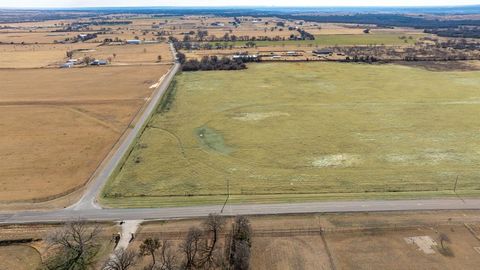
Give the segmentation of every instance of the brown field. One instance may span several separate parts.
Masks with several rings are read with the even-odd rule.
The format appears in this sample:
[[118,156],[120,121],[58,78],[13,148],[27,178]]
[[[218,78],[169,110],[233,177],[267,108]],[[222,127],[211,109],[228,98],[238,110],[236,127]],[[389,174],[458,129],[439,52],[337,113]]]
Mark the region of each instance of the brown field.
[[[475,269],[480,261],[480,254],[475,251],[474,247],[480,247],[480,242],[473,234],[480,234],[480,211],[445,211],[443,212],[400,212],[376,213],[320,214],[249,217],[254,233],[251,252],[251,269],[285,270],[290,269],[465,269]],[[130,247],[136,250],[145,237],[156,237],[169,240],[174,247],[178,247],[190,226],[199,226],[202,221],[198,220],[182,220],[163,222],[150,222],[140,226],[135,240]],[[427,236],[437,244],[432,247],[433,254],[426,254],[415,245],[407,243],[405,237]],[[440,232],[446,234],[451,242],[445,244],[452,254],[442,254],[439,239]],[[150,260],[147,258],[134,268],[141,269]],[[230,228],[231,219],[228,219],[226,228]],[[470,232],[465,223],[474,230]],[[324,232],[322,238],[321,227]]]
[[0,78],[2,85],[0,92],[0,126],[2,130],[0,137],[0,151],[2,155],[0,162],[0,197],[2,202],[23,201],[38,201],[55,198],[77,189],[87,182],[91,175],[129,125],[153,90],[151,86],[169,69],[168,65],[147,67],[118,67],[66,69],[15,69],[0,70]]
[[251,261],[252,269],[274,269],[278,270],[301,269],[323,270],[332,269],[322,239],[320,235],[314,235],[312,236],[298,236],[276,237],[260,237],[254,238],[254,243],[251,250],[252,254]]
[[47,20],[43,21],[28,22],[14,23],[5,23],[1,25],[6,26],[24,28],[32,28],[36,29],[37,27],[48,28],[55,28],[57,24],[58,25],[71,22],[77,20]]
[[[480,255],[475,248],[480,247],[480,211],[424,211],[422,212],[396,212],[320,214],[264,216],[249,216],[253,231],[250,265],[252,269],[284,270],[291,269],[315,270],[320,269],[466,269],[476,269],[480,261]],[[33,269],[29,265],[38,264],[40,256],[45,260],[46,246],[44,240],[48,233],[61,225],[10,225],[0,227],[0,240],[8,240],[32,238],[37,240],[24,246],[12,245],[0,248],[0,260],[16,258],[16,268],[5,269]],[[201,226],[202,219],[147,222],[140,226],[129,248],[137,252],[141,242],[148,237],[157,237],[161,240],[168,240],[176,253],[190,226]],[[104,222],[102,238],[104,245],[98,264],[105,260],[112,248],[111,235],[120,231],[119,225]],[[139,261],[133,269],[142,269],[151,259],[147,256]],[[440,233],[446,234],[450,241],[444,243],[445,249],[441,248],[439,237]],[[233,219],[228,217],[224,232],[228,233]],[[431,240],[432,245],[425,246],[419,237],[425,237]],[[227,234],[222,234],[219,243],[224,246]],[[406,240],[414,236],[417,242],[410,243]],[[181,260],[181,255],[177,252],[177,258]],[[28,255],[28,260],[21,259]],[[431,251],[426,253],[425,247]]]
[[170,63],[173,61],[171,52],[168,43],[160,43],[158,44],[125,45],[100,46],[88,51],[74,53],[74,58],[81,58],[88,56],[98,59],[111,59],[111,63],[116,64],[129,63],[127,64],[150,63],[154,63],[158,61],[158,56],[161,56],[161,62]]
[[5,270],[27,270],[36,269],[40,266],[42,261],[40,253],[34,248],[30,246],[26,245],[13,245],[9,246],[0,246],[0,269]]
[[60,32],[62,33],[35,32],[30,33],[0,33],[0,43],[21,43],[23,42],[29,44],[41,43],[39,44],[48,43],[54,43],[54,41],[61,41],[75,36],[80,33],[68,33]]
[[110,32],[108,32],[105,34],[99,34],[96,39],[93,39],[86,42],[89,43],[98,43],[102,42],[106,39],[113,39],[113,40],[117,39],[117,38],[121,40],[138,39],[146,41],[152,41],[157,40],[158,36],[154,35],[154,33],[150,30],[145,33],[145,36],[141,30],[135,30],[129,29],[131,30],[118,30]]
[[[47,259],[48,251],[48,247],[45,240],[47,236],[55,230],[60,228],[63,225],[39,225],[8,225],[0,226],[0,241],[9,240],[33,239],[31,243],[17,244],[12,244],[4,246],[0,246],[0,270],[23,270],[40,269],[43,260]],[[102,231],[99,237],[101,244],[96,267],[100,267],[107,258],[113,249],[113,243],[110,241],[113,234],[118,232],[118,227],[114,224],[104,223],[99,225]]]
[[82,49],[90,49],[95,48],[99,44],[77,43],[75,44],[43,44],[21,45],[0,45],[0,68],[34,68],[52,66],[56,66],[67,59],[66,54],[67,51]]
[[[332,253],[334,263],[338,269],[432,269],[477,269],[480,262],[480,254],[473,248],[480,246],[480,242],[463,226],[440,226],[442,227],[430,228],[401,229],[389,231],[377,231],[337,233],[327,234],[326,238]],[[434,253],[428,254],[421,250],[414,244],[407,244],[405,238],[427,236],[436,241],[436,245],[432,248]],[[442,254],[439,250],[440,246],[438,238],[440,233],[446,233],[452,242],[446,246],[453,252],[452,256]]]

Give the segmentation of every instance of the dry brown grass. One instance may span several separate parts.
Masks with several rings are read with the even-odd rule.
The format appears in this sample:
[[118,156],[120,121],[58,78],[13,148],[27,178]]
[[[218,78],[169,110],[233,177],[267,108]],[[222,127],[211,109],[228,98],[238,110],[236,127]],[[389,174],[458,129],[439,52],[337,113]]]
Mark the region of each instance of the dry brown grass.
[[74,58],[82,58],[86,56],[92,57],[98,59],[111,59],[111,64],[119,64],[126,63],[130,64],[143,63],[153,63],[158,62],[158,56],[161,56],[161,62],[168,63],[173,61],[171,52],[168,43],[160,43],[158,44],[125,45],[100,46],[89,51],[78,52],[74,53]]
[[24,42],[28,44],[43,43],[54,43],[55,40],[60,41],[77,36],[80,33],[72,33],[62,32],[58,33],[38,32],[34,32],[30,33],[0,33],[0,43],[20,43]]
[[[432,228],[424,227],[420,228],[386,231],[354,232],[335,233],[327,234],[326,238],[332,253],[337,269],[476,269],[480,261],[480,255],[473,248],[480,246],[480,242],[464,227],[460,225],[458,226],[444,226]],[[433,247],[435,253],[431,254],[426,254],[414,244],[406,244],[405,237],[415,237],[417,236],[428,236],[435,241],[437,245]],[[439,240],[439,233],[446,233],[452,242],[447,244],[448,248],[453,254],[453,256],[446,256],[440,253],[441,249]]]
[[253,244],[251,252],[251,265],[252,269],[260,269],[283,270],[296,269],[315,270],[332,269],[321,238],[318,234],[314,236],[303,236],[281,237],[257,237],[253,239]]
[[[48,245],[45,240],[47,236],[55,230],[61,228],[64,224],[33,224],[31,225],[6,225],[0,226],[0,241],[5,240],[18,240],[33,239],[33,242],[21,244],[13,244],[5,246],[0,246],[0,270],[23,270],[40,269],[42,262],[46,260],[48,256]],[[112,234],[119,232],[119,227],[111,223],[100,223],[101,232],[99,236],[99,240],[101,245],[97,260],[97,264],[93,269],[100,269],[102,264],[113,249]]]
[[[252,269],[333,269],[332,264],[338,269],[475,269],[480,261],[480,256],[472,247],[479,247],[480,243],[466,228],[463,223],[467,222],[475,229],[480,227],[480,211],[454,211],[426,212],[352,213],[267,216],[254,216],[249,218],[254,232],[250,264]],[[131,247],[137,250],[141,241],[147,237],[156,237],[169,240],[176,248],[184,237],[189,227],[201,225],[202,219],[147,223],[141,226]],[[407,243],[404,238],[414,236],[428,236],[438,244],[433,247],[435,254],[425,254],[414,245]],[[452,242],[445,245],[454,255],[446,256],[440,253],[439,233],[445,233]],[[134,269],[140,269],[149,261],[148,257]],[[226,229],[228,230],[233,219],[228,219]],[[321,227],[325,231],[323,240],[320,232]]]
[[34,68],[52,66],[57,66],[67,59],[66,52],[69,51],[81,49],[90,49],[95,48],[99,44],[85,43],[78,43],[74,44],[49,44],[15,45],[0,45],[0,68]]
[[23,245],[13,245],[11,246],[0,246],[0,262],[2,270],[26,270],[37,269],[41,264],[41,257],[37,250],[31,246]]
[[2,131],[0,138],[0,147],[2,155],[0,162],[0,195],[1,201],[28,201],[51,198],[67,193],[83,185],[126,129],[151,92],[150,86],[155,83],[169,69],[167,65],[147,67],[115,67],[71,69],[67,70],[49,69],[1,70],[0,75],[2,86],[0,93],[0,124]]

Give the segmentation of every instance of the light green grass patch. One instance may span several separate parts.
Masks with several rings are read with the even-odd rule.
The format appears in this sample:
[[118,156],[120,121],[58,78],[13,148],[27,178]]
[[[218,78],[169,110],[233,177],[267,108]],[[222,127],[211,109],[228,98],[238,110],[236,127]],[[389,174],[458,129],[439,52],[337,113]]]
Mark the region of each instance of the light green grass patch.
[[436,72],[402,66],[337,63],[270,63],[249,65],[249,69],[235,72],[227,71],[183,73],[177,77],[176,96],[169,111],[154,115],[122,168],[105,189],[103,201],[114,206],[185,205],[207,203],[221,203],[229,191],[233,202],[301,201],[325,198],[349,198],[343,194],[357,194],[351,198],[400,198],[445,196],[451,193],[458,176],[457,192],[474,193],[480,189],[480,133],[477,129],[480,125],[480,84],[464,84],[479,80],[480,72]]

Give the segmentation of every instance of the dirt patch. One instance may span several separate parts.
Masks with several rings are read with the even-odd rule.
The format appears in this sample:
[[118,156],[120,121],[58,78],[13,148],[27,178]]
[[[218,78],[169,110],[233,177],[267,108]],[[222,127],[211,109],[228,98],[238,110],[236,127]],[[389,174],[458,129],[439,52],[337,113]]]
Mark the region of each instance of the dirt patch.
[[287,116],[291,116],[290,115],[289,113],[279,112],[268,112],[264,113],[241,113],[237,116],[236,116],[232,118],[238,120],[243,121],[258,121],[273,117]]
[[430,236],[414,236],[412,237],[406,237],[405,240],[407,244],[412,244],[417,246],[419,250],[426,254],[432,254],[436,253],[434,248],[438,245],[437,244]]
[[350,167],[360,163],[360,155],[341,153],[343,154],[339,154],[327,155],[316,158],[311,164],[315,167]]

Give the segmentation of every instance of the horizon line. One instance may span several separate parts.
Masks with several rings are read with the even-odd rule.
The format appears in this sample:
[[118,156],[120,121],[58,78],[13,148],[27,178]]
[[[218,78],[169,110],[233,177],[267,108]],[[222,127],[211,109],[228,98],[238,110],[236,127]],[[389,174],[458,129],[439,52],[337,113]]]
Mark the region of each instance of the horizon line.
[[0,6],[0,9],[79,9],[112,8],[167,8],[171,9],[172,8],[230,8],[234,9],[239,8],[444,8],[467,7],[480,7],[480,2],[479,4],[453,5],[450,4],[446,5],[439,4],[431,5],[361,5],[323,5],[319,6],[311,5],[301,5],[297,6],[283,5],[260,5],[256,6],[248,5],[243,6],[241,5],[218,5],[214,6],[202,5],[194,6],[196,5],[182,5],[174,6],[170,5],[160,6],[153,5],[155,6],[16,6],[18,7],[10,6]]

